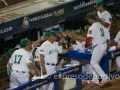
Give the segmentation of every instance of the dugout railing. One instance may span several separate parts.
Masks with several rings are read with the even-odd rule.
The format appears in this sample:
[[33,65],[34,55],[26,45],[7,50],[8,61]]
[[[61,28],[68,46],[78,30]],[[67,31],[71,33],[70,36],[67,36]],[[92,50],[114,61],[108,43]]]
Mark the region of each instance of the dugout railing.
[[54,82],[54,90],[60,90],[59,87],[60,89],[59,84],[60,86],[59,80],[64,78],[64,76],[67,77],[73,78],[77,78],[76,81],[76,86],[75,87],[79,86],[79,90],[82,90],[81,84],[83,82],[81,81],[82,79],[76,77],[80,77],[80,76],[82,73],[81,74],[82,66],[81,64],[78,65],[72,66],[64,68],[61,69],[57,71],[51,75],[46,77],[47,78],[42,79],[38,79],[27,82],[20,85],[12,89],[8,88],[10,89],[5,89],[8,90],[37,90],[35,89],[41,86],[49,83]]
[[[33,90],[39,86],[41,86],[48,83],[53,82],[54,82],[54,90],[60,90],[59,87],[59,81],[63,75],[70,75],[74,76],[69,78],[76,78],[76,86],[71,89],[68,90],[82,90],[82,81],[80,80],[85,79],[89,79],[93,78],[91,76],[93,75],[90,75],[90,78],[89,75],[82,74],[82,67],[80,63],[80,65],[72,67],[73,66],[69,67],[59,70],[55,73],[49,76],[48,77],[48,78],[42,80],[40,79],[32,81],[22,84],[17,87],[13,89],[6,89],[9,90]],[[114,55],[114,59],[115,58],[120,55],[120,51],[116,50],[111,50],[113,51],[109,51],[105,54],[104,55],[100,63],[100,65],[104,72],[109,75],[109,78],[112,79],[117,78],[113,76],[116,76],[114,75],[120,76],[120,72],[117,72],[109,74],[109,61],[111,58],[111,54]],[[75,51],[72,51],[68,52],[69,53],[63,55],[59,55],[59,56],[64,57],[73,58],[77,59],[90,60],[92,55],[91,52],[83,52]],[[55,76],[59,78],[57,79],[53,78],[56,77]],[[32,89],[29,89],[29,87],[32,87]],[[39,85],[37,84],[38,82],[39,84]],[[87,76],[88,78],[86,78]],[[75,75],[72,75],[73,74]]]

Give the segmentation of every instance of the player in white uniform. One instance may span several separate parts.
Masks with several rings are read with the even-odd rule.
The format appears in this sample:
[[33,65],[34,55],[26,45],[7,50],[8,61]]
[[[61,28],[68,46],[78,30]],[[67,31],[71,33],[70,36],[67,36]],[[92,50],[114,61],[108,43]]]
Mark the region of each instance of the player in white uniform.
[[[71,45],[70,49],[76,50],[79,51],[83,51],[84,52],[85,47],[84,49],[85,44],[84,46],[85,42],[84,41],[78,40],[76,40],[73,36],[71,39]],[[81,62],[83,64],[82,69],[82,73],[85,73],[85,65],[84,67],[85,63],[85,60],[83,60],[71,59],[71,64],[79,64]],[[76,35],[77,34],[81,34],[80,30],[75,30]]]
[[[43,43],[40,48],[40,57],[42,68],[42,74],[44,75],[48,75],[52,74],[55,70],[55,67],[58,61],[58,53],[66,53],[69,51],[67,50],[63,50],[65,51],[59,50],[58,46],[60,46],[60,44],[58,43],[54,43],[56,40],[56,36],[54,35],[56,35],[54,31],[50,31],[49,33],[49,37],[48,40]],[[46,90],[52,90],[54,85],[54,83],[49,83],[51,84],[44,85],[43,89]]]
[[[39,70],[40,68],[40,73],[41,71],[41,67],[40,62],[41,64],[40,59],[40,53],[39,55],[40,48],[43,42],[44,43],[48,38],[48,33],[45,33],[45,36],[41,36],[41,41],[39,47],[36,47],[34,59],[35,63],[35,65]],[[42,74],[42,73],[41,72],[41,74]]]
[[[82,73],[91,74],[92,74],[91,68],[90,61],[86,60],[71,60],[72,65],[73,64],[76,64],[80,62],[83,64],[82,69]],[[74,42],[72,42],[76,44],[72,44],[73,49],[76,50],[84,52],[85,50],[85,41],[78,38],[75,43],[75,39],[74,41],[73,39]],[[75,30],[75,32],[78,36],[82,36],[82,32],[84,31],[81,30]]]
[[[9,57],[9,59],[12,55],[14,51],[14,49],[9,49],[7,53],[7,54]],[[7,73],[10,77],[11,72],[11,68],[7,63]],[[10,79],[10,87],[12,87],[12,81]]]
[[30,69],[31,69],[35,70],[37,75],[40,73],[38,69],[33,65],[31,61],[30,54],[27,52],[30,51],[31,47],[31,43],[29,39],[22,39],[20,42],[21,47],[20,49],[15,51],[11,57],[8,63],[8,64],[11,68],[12,70],[10,80],[11,78],[12,84],[13,86],[9,88],[13,88],[19,85],[20,84],[24,83],[29,81],[30,77],[29,78],[30,74]]
[[[107,51],[110,47],[110,41],[111,43],[110,38],[110,28],[112,20],[112,16],[111,15],[108,11],[104,9],[104,3],[100,1],[98,1],[96,5],[97,6],[93,6],[95,7],[97,11],[96,15],[96,19],[104,26],[105,37],[107,42]],[[110,59],[109,62],[109,68],[111,68],[112,59]]]
[[[87,16],[87,18],[86,18],[90,24],[92,24],[89,29],[87,35],[86,40],[85,47],[87,47],[91,44],[89,43],[92,43],[93,50],[91,59],[90,63],[92,67],[93,74],[93,78],[92,80],[88,80],[87,83],[93,83],[97,84],[102,85],[109,81],[108,77],[105,73],[101,68],[99,65],[99,63],[105,52],[107,48],[106,40],[105,38],[104,31],[104,27],[98,22],[97,21],[95,18],[95,15],[92,13],[88,13]],[[100,83],[99,80],[99,76],[100,76],[102,80]]]
[[[116,57],[116,71],[118,72],[118,71],[120,71],[120,56]],[[118,32],[114,40],[115,42],[119,46],[120,45],[120,31]],[[117,47],[118,48],[118,47]],[[119,50],[119,49],[118,49]]]
[[97,9],[97,13],[98,17],[95,18],[103,25],[105,30],[104,29],[105,35],[106,40],[110,40],[110,32],[109,32],[112,20],[112,17],[110,13],[106,10],[105,10],[103,6],[104,6],[104,3],[100,1],[98,1],[96,5],[97,6],[93,6]]
[[[26,50],[28,51],[28,54],[30,54],[31,62],[32,60],[33,65],[35,65],[34,57],[33,56],[33,52],[36,47],[40,45],[41,42],[43,42],[44,38],[42,38],[38,39],[38,40],[34,42],[35,41],[31,41],[32,46],[30,50]],[[35,74],[35,70],[30,69],[30,78],[32,78]]]
[[[9,49],[7,53],[8,56],[11,57],[14,51],[14,49]],[[7,74],[10,75],[11,71],[11,69],[9,65],[7,63]]]

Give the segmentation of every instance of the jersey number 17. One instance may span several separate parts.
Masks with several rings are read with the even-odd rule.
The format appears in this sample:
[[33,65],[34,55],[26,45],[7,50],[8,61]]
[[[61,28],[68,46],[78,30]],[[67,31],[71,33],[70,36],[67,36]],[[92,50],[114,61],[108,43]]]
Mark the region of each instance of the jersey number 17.
[[22,55],[15,55],[15,59],[14,63],[16,64],[20,64],[21,58],[22,60]]

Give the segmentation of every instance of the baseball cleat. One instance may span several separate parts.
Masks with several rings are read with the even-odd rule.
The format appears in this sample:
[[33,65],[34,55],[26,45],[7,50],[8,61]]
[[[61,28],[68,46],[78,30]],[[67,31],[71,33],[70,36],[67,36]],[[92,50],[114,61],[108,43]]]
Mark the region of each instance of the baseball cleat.
[[90,84],[94,83],[90,80],[87,80],[88,85],[89,84]]
[[97,83],[95,83],[91,80],[87,80],[87,83],[90,84],[96,84],[97,86]]
[[109,79],[108,79],[104,81],[102,81],[98,84],[100,85],[103,85],[109,82]]

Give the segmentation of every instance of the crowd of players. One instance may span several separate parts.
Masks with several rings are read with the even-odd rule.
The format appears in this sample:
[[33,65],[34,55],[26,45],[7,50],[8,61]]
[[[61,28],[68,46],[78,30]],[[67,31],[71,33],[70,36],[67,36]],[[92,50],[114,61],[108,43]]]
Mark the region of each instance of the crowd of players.
[[[82,51],[89,50],[92,54],[91,60],[89,61],[85,60],[81,60],[71,59],[71,64],[78,64],[79,62],[83,63],[83,66],[82,73],[89,74],[93,74],[93,79],[86,82],[89,84],[93,83],[96,84],[103,85],[109,81],[109,78],[101,68],[99,64],[100,61],[104,54],[109,50],[116,50],[114,49],[120,50],[120,32],[116,35],[115,42],[115,46],[110,47],[110,41],[111,43],[110,36],[110,32],[109,32],[111,24],[112,18],[110,14],[107,10],[104,9],[104,3],[102,2],[97,2],[96,6],[94,7],[97,9],[92,12],[87,14],[86,19],[90,24],[90,27],[88,28],[88,32],[86,37],[83,37],[82,32],[84,31],[80,30],[72,31],[67,29],[57,34],[52,30],[44,35],[38,40],[34,42],[29,40],[30,39],[22,39],[20,42],[20,48],[16,50],[11,49],[7,51],[10,58],[7,66],[8,70],[8,74],[10,75],[10,88],[14,88],[20,84],[30,81],[33,76],[44,76],[52,74],[55,71],[62,68],[61,63],[61,61],[64,59],[58,56],[59,53],[64,54],[70,51],[71,50],[75,50]],[[42,90],[52,90],[54,85],[54,83],[49,84],[44,85],[38,89]],[[116,58],[116,61],[117,71],[120,71],[120,56]],[[59,37],[59,41],[57,43],[56,41],[56,37]],[[99,76],[100,76],[102,80],[100,82],[99,80]],[[110,65],[111,67],[111,62]]]

